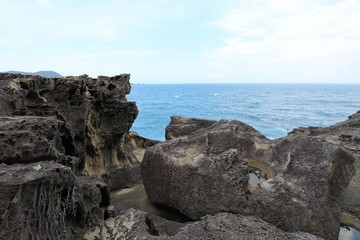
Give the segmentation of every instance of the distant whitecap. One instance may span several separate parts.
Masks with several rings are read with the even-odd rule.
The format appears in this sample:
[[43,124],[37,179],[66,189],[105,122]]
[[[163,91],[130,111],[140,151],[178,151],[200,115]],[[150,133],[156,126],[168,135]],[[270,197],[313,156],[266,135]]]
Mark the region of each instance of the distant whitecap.
[[131,129],[145,137],[160,140],[166,139],[164,131],[170,120],[170,116],[177,115],[192,117],[214,119],[237,119],[251,125],[267,137],[273,139],[286,136],[293,128],[312,126],[326,127],[347,119],[347,117],[360,109],[360,84],[356,85],[317,85],[311,84],[307,85],[255,84],[196,84],[162,85],[145,84],[140,86],[134,85],[131,93],[127,99],[131,101],[136,101],[139,109],[139,114]]

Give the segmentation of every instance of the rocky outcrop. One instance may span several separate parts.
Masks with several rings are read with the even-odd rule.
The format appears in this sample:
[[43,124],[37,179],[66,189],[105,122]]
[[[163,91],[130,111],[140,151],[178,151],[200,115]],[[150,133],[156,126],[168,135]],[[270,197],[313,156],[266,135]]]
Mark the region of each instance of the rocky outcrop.
[[[8,163],[23,163],[27,161],[54,160],[71,167],[76,173],[103,177],[112,189],[130,186],[141,181],[139,166],[141,159],[139,152],[134,153],[132,135],[128,132],[138,113],[136,103],[126,101],[126,96],[130,91],[129,74],[124,74],[113,77],[100,77],[96,80],[85,75],[77,77],[55,78],[45,78],[38,76],[28,76],[13,74],[0,74],[0,117],[1,115],[0,132],[5,137],[0,141],[1,146],[7,149],[0,161]],[[17,151],[11,152],[11,148],[22,145]]]
[[[346,193],[346,189],[354,172],[353,163],[359,168],[359,126],[360,112],[347,121],[328,128],[315,128],[297,129],[284,138],[271,141],[251,127],[239,121],[217,121],[172,117],[171,123],[166,130],[166,143],[143,138],[129,130],[138,112],[136,104],[125,99],[130,90],[129,74],[112,77],[101,77],[94,79],[86,76],[59,78],[49,78],[0,73],[0,238],[22,239],[156,239],[319,239],[309,233],[328,239],[337,239],[343,197],[347,200],[345,206],[350,214],[359,215],[359,192],[357,175]],[[141,185],[110,194],[110,190],[132,187],[142,181],[141,174],[150,200],[157,205],[150,205]],[[199,221],[189,222],[188,218],[174,211],[174,216],[166,209],[158,209],[160,205],[170,206]],[[131,204],[159,216],[131,209],[127,210]],[[179,216],[184,221],[174,222],[169,217],[177,220]],[[141,172],[139,167],[144,155]]]
[[[207,214],[213,214],[224,211],[256,216],[286,231],[301,231],[308,232],[327,239],[337,239],[340,222],[342,201],[347,187],[354,172],[353,164],[357,156],[344,147],[323,138],[318,138],[310,135],[292,134],[285,138],[272,141],[263,136],[251,127],[238,121],[229,121],[221,120],[207,127],[200,127],[198,131],[192,130],[175,136],[182,136],[154,146],[147,149],[141,167],[145,188],[151,202],[173,207],[193,219],[198,219]],[[185,124],[185,129],[195,121],[191,119],[176,119],[176,129],[181,129],[181,124]],[[264,178],[255,183],[248,183],[252,173]]]
[[74,170],[78,165],[78,158],[70,154],[64,146],[63,142],[68,136],[65,130],[64,122],[59,120],[54,117],[23,116],[13,117],[0,117],[0,163],[10,164],[19,163],[26,164],[41,161],[56,161],[72,167]]
[[1,195],[0,208],[0,239],[76,239],[81,238],[85,227],[92,226],[101,222],[104,218],[105,207],[108,205],[109,193],[104,186],[97,181],[87,178],[77,178],[70,168],[50,161],[25,164],[0,165],[0,191]]
[[[356,174],[353,177],[346,192],[344,202],[344,209],[347,213],[353,216],[353,221],[346,221],[348,225],[353,225],[360,228],[360,184],[359,186],[360,180],[360,111],[359,111],[351,116],[345,121],[326,128],[315,127],[305,128],[300,128],[293,130],[294,131],[288,134],[291,136],[309,136],[320,140],[329,142],[344,149],[349,153],[355,158],[354,166],[356,170]],[[340,176],[340,181],[342,178]]]
[[269,239],[310,240],[318,240],[322,239],[303,232],[289,233],[285,232],[257,218],[251,217],[246,217],[239,215],[228,213],[220,213],[213,216],[207,215],[199,221],[180,226],[177,224],[138,210],[130,209],[115,217],[107,219],[104,223],[87,232],[83,237],[88,240],[105,239],[113,240],[118,239],[144,239],[173,240],[192,239],[196,240],[201,239],[218,239],[241,240],[265,240]]
[[[0,238],[15,239],[82,239],[83,230],[99,223],[111,215],[110,202],[110,190],[130,186],[141,182],[139,166],[146,147],[158,143],[128,132],[138,112],[135,102],[127,102],[125,95],[130,92],[129,75],[125,74],[113,77],[101,77],[94,79],[85,76],[49,79],[38,76],[28,76],[0,73],[0,217]],[[108,183],[109,187],[99,178],[103,178]]]
[[124,157],[129,159],[128,162],[133,164],[123,164],[119,167],[107,171],[103,176],[104,181],[105,181],[111,190],[115,190],[133,186],[141,182],[142,182],[139,165],[143,158],[146,148],[154,145],[160,142],[160,141],[143,138],[134,132],[130,132],[125,134],[122,142],[121,143],[121,149],[124,153]]
[[184,137],[191,134],[192,133],[199,130],[210,126],[214,123],[216,122],[216,121],[204,119],[190,118],[185,118],[178,116],[172,116],[171,119],[171,124],[168,125],[165,130],[165,136],[166,140],[171,140],[169,139]]

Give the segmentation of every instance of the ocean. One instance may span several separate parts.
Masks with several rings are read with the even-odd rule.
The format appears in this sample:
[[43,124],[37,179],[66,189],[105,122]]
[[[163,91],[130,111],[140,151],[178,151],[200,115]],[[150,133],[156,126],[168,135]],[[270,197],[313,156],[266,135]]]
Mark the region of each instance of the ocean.
[[[136,101],[139,110],[139,114],[130,130],[138,132],[143,137],[160,140],[165,140],[165,127],[169,124],[171,116],[175,115],[187,117],[203,118],[216,120],[225,119],[234,119],[242,121],[252,126],[264,135],[271,139],[279,138],[284,136],[293,129],[299,127],[317,126],[324,127],[332,125],[345,120],[360,109],[360,85],[343,85],[339,84],[333,85],[306,84],[169,84],[155,85],[150,84],[146,85],[132,85],[132,91],[128,97],[128,101]],[[360,240],[360,230],[341,228],[339,240]]]
[[176,115],[180,116],[211,119],[215,120],[226,119],[234,119],[242,121],[252,126],[268,138],[273,139],[285,136],[288,132],[297,127],[318,126],[323,127],[332,125],[338,122],[346,120],[348,116],[360,110],[360,85],[345,85],[337,84],[331,85],[309,84],[158,84],[146,84],[142,85],[132,85],[132,91],[128,97],[129,101],[136,101],[139,110],[139,114],[130,130],[138,132],[142,136],[153,139],[165,140],[165,128],[170,121],[170,116]]

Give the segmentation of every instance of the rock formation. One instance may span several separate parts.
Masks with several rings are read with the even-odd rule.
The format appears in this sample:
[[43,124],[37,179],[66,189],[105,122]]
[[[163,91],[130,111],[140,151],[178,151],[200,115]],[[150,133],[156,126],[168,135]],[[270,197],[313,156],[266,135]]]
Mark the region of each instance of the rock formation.
[[[0,74],[0,134],[5,137],[0,140],[0,146],[7,150],[3,152],[0,161],[6,163],[23,163],[30,161],[53,160],[72,167],[75,172],[87,175],[95,175],[104,178],[111,189],[131,186],[141,181],[139,166],[142,156],[140,144],[146,141],[128,132],[138,113],[136,103],[126,101],[126,96],[130,91],[129,74],[124,74],[113,77],[101,77],[94,79],[85,75],[77,77],[55,78],[45,78],[38,76],[28,76],[13,74]],[[147,141],[145,145],[149,145],[157,143],[156,141]],[[17,151],[12,150],[16,147]]]
[[63,144],[63,139],[67,137],[67,132],[64,131],[65,127],[64,122],[52,117],[28,116],[4,117],[0,116],[0,162],[8,164],[21,163],[32,163],[40,161],[56,161],[72,167],[74,170],[78,165],[78,158],[69,154]]
[[[353,164],[357,156],[344,147],[331,141],[310,135],[298,134],[291,134],[284,138],[273,141],[268,139],[249,126],[238,121],[229,121],[221,120],[208,126],[211,122],[175,117],[167,128],[167,134],[172,139],[147,149],[141,167],[145,188],[151,202],[172,207],[178,210],[193,219],[199,219],[207,214],[213,214],[224,211],[256,216],[286,231],[301,231],[308,232],[327,239],[337,239],[340,222],[342,201],[347,187],[354,172]],[[249,183],[249,176],[257,171],[264,179],[258,183]],[[194,123],[199,123],[198,130],[194,129]],[[184,134],[180,130],[184,124]]]
[[[325,141],[342,148],[352,155],[355,159],[354,165],[356,170],[356,173],[352,179],[346,192],[344,202],[344,209],[347,213],[351,214],[356,222],[346,222],[351,225],[355,225],[358,229],[360,226],[360,165],[360,110],[347,120],[326,128],[315,127],[305,128],[300,128],[296,129],[288,135],[293,136],[310,136],[315,139],[318,139],[322,141]],[[342,178],[338,179],[342,181]]]
[[[145,148],[158,142],[142,138],[134,133],[128,132],[138,112],[135,102],[127,102],[125,96],[130,92],[129,75],[125,74],[113,77],[101,77],[93,79],[86,76],[49,79],[38,76],[26,76],[14,74],[0,74],[0,197],[1,201],[0,212],[0,238],[17,239],[76,239],[81,237],[85,228],[95,225],[109,216],[110,192],[108,185],[111,189],[126,187],[141,182],[139,166]],[[100,178],[104,179],[109,185],[104,184]]]
[[85,228],[100,223],[104,218],[105,207],[109,204],[109,192],[100,184],[97,185],[87,179],[76,177],[69,167],[64,166],[51,161],[47,161],[38,163],[24,164],[0,165],[0,191],[1,195],[0,208],[1,219],[0,220],[0,239],[76,239],[81,237]]
[[[129,130],[138,113],[136,103],[126,101],[126,96],[130,91],[129,74],[124,74],[113,77],[101,77],[94,79],[86,76],[59,78],[48,78],[0,73],[0,239],[15,239],[212,239],[337,239],[342,206],[353,216],[360,218],[360,191],[358,174],[349,182],[354,173],[354,165],[358,169],[360,165],[360,112],[344,122],[328,128],[302,128],[294,130],[286,137],[274,140],[267,139],[253,128],[239,121],[217,121],[172,117],[171,123],[166,130],[166,142],[162,143],[144,138]],[[185,221],[175,222],[162,218],[156,206],[149,207],[156,215],[124,206],[125,196],[109,191],[130,187],[143,181],[149,198],[154,204],[169,206],[178,210],[196,221],[192,222],[186,216],[180,215]],[[123,189],[122,194],[132,191],[133,196],[141,197],[139,204],[148,204],[148,199],[139,185],[131,190]]]
[[165,130],[165,136],[166,140],[170,140],[174,138],[187,137],[185,136],[189,135],[194,132],[199,130],[210,126],[214,123],[216,122],[216,121],[204,119],[190,118],[185,118],[178,116],[172,116],[171,119],[171,124],[168,125]]
[[177,224],[144,212],[138,210],[130,209],[115,217],[107,220],[98,226],[87,232],[84,236],[85,240],[108,239],[114,240],[117,239],[132,239],[165,240],[180,240],[187,239],[191,240],[206,239],[248,240],[288,239],[289,240],[320,240],[323,239],[303,232],[289,233],[285,232],[260,219],[252,217],[247,217],[236,214],[226,213],[219,213],[214,216],[207,215],[199,221],[187,224],[182,226]]

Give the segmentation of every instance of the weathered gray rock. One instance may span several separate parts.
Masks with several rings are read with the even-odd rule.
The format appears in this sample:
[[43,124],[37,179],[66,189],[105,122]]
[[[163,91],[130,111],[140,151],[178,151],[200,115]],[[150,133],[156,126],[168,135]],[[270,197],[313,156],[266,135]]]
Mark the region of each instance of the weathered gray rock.
[[[220,121],[213,123],[209,128],[202,128],[189,135],[183,134],[181,138],[177,138],[155,146],[146,151],[141,167],[145,188],[151,202],[172,207],[178,210],[193,219],[198,219],[202,216],[223,211],[236,211],[236,209],[243,209],[244,213],[254,211],[254,205],[248,203],[248,191],[249,170],[246,159],[255,159],[259,157],[266,158],[265,147],[270,144],[270,140],[264,137],[251,127],[238,121]],[[177,117],[175,123],[177,129],[181,129],[180,124],[189,125],[186,121],[197,122],[191,119]]]
[[[299,135],[310,136],[320,140],[329,142],[340,147],[344,149],[352,155],[355,159],[354,165],[356,170],[356,174],[352,178],[346,193],[344,201],[344,210],[348,213],[354,216],[355,218],[360,219],[360,151],[360,111],[355,114],[349,117],[349,119],[345,121],[326,128],[314,127],[296,129],[288,135],[295,136]],[[346,223],[360,228],[360,222],[351,220],[349,221],[349,217],[347,217]]]
[[[179,137],[154,146],[147,149],[141,167],[145,188],[151,202],[173,207],[193,219],[198,219],[202,216],[225,211],[257,216],[273,224],[286,231],[302,231],[311,233],[327,239],[337,239],[340,222],[341,206],[345,191],[354,172],[353,163],[356,157],[345,148],[331,142],[311,136],[290,135],[285,138],[273,141],[266,138],[251,127],[238,121],[229,121],[221,120],[206,128],[202,128],[189,134],[185,133]],[[257,169],[268,179],[257,184],[249,184],[249,172]],[[187,126],[187,120],[177,121],[177,128],[181,129],[179,122]]]
[[30,116],[8,117],[0,117],[0,163],[12,164],[15,163],[30,163],[47,160],[48,161],[56,161],[65,165],[75,168],[78,166],[78,158],[72,155],[73,154],[71,144],[64,144],[64,140],[69,137],[68,133],[65,129],[64,122],[56,119],[55,117],[38,117]]
[[171,123],[166,127],[165,132],[165,136],[166,140],[169,140],[175,138],[183,137],[187,136],[200,129],[208,127],[214,123],[216,122],[216,121],[204,119],[186,118],[185,118],[178,116],[172,116],[171,119]]
[[[0,116],[12,117],[13,121],[19,122],[23,120],[22,116],[33,116],[31,121],[35,122],[37,116],[40,123],[33,126],[40,126],[38,131],[30,126],[21,130],[19,123],[19,129],[14,128],[11,137],[15,139],[24,137],[24,143],[34,140],[33,144],[46,150],[51,148],[64,155],[59,162],[73,167],[75,157],[79,159],[77,166],[72,169],[78,173],[104,177],[112,189],[135,184],[141,182],[141,178],[139,170],[140,159],[128,149],[127,145],[131,145],[128,132],[138,113],[135,102],[128,102],[125,96],[130,93],[129,73],[111,77],[100,76],[96,80],[85,75],[77,77],[55,78],[45,78],[38,76],[27,76],[16,74],[8,74],[0,73]],[[29,161],[38,161],[46,158],[42,152],[38,158],[35,153],[28,155],[27,151],[32,151],[36,147],[18,142],[31,150],[20,148],[15,154],[28,156]],[[46,121],[44,117],[48,117],[60,123],[48,125],[55,126],[54,132],[47,136],[40,136],[49,127],[40,125]],[[12,162],[23,162],[23,158],[12,158]],[[3,141],[1,145],[9,148],[13,148],[11,141],[7,146]],[[118,179],[122,179],[123,184],[116,186]],[[51,134],[55,135],[55,140],[49,139]],[[32,130],[26,134],[19,131]],[[46,160],[55,160],[52,156]],[[9,121],[4,118],[0,121]],[[18,120],[14,119],[21,116]],[[11,134],[7,132],[2,134]]]
[[126,240],[135,239],[146,239],[150,240],[155,239],[161,240],[206,239],[218,240],[222,239],[237,240],[269,240],[276,239],[321,240],[321,238],[302,232],[290,233],[285,232],[271,225],[260,219],[252,217],[246,217],[239,215],[228,213],[220,213],[214,216],[207,215],[199,221],[176,226],[171,222],[141,211],[133,209],[129,209],[116,217],[107,219],[104,223],[88,231],[83,237],[88,240],[105,239],[111,240],[120,239]]
[[101,207],[106,207],[106,201],[109,197],[101,187],[99,180],[95,181],[89,178],[76,178],[73,172],[68,167],[49,161],[30,164],[14,164],[12,165],[0,164],[0,230],[0,239],[75,239],[80,238],[83,233],[85,227],[89,227],[99,223],[104,219],[104,213]]
[[[179,157],[176,159],[172,156],[167,156],[167,158],[160,158],[158,154],[164,150],[160,147],[152,153],[146,153],[143,164],[143,175],[144,185],[151,202],[162,205],[169,206],[178,210],[193,219],[197,219],[207,214],[213,214],[223,211],[234,211],[239,204],[246,209],[252,206],[247,206],[248,176],[249,172],[244,159],[236,149],[231,149],[218,155],[214,154],[204,154],[196,148],[191,148],[189,144],[188,152],[177,152]],[[146,171],[154,171],[154,174],[150,174]],[[171,161],[177,161],[173,164]],[[255,211],[252,208],[250,212]],[[157,165],[157,169],[153,168]]]
[[[345,149],[326,141],[308,136],[290,136],[277,141],[274,147],[273,166],[276,171],[276,176],[264,182],[265,186],[269,187],[270,193],[263,192],[256,196],[260,201],[260,212],[262,219],[270,222],[283,229],[292,231],[299,229],[322,237],[326,239],[337,239],[342,210],[343,201],[347,187],[355,171],[353,165],[355,157]],[[256,188],[253,192],[255,196],[260,189]]]
[[121,149],[124,153],[123,157],[127,159],[126,164],[122,164],[118,167],[112,170],[108,170],[102,177],[107,184],[111,190],[114,190],[131,187],[138,184],[142,181],[139,164],[140,164],[143,158],[145,151],[146,147],[152,146],[160,142],[160,141],[143,138],[134,132],[130,132],[124,135],[124,138],[120,145]]

